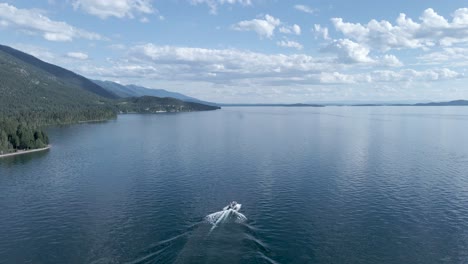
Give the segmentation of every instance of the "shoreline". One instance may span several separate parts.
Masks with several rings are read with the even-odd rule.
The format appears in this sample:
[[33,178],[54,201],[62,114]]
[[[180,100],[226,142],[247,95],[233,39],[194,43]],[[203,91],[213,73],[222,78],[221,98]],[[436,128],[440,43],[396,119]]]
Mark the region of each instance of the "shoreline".
[[46,147],[37,149],[27,150],[21,150],[11,153],[4,154],[0,154],[0,158],[9,157],[19,155],[27,154],[31,153],[38,152],[50,149],[51,147],[51,145],[49,145]]

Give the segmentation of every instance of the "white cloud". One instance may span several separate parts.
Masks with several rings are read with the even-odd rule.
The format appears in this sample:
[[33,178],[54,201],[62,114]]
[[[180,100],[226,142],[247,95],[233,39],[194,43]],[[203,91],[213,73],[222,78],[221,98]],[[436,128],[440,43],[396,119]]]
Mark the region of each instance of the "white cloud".
[[395,67],[399,67],[403,66],[403,64],[395,55],[391,55],[385,54],[381,59],[381,64],[385,66]]
[[109,17],[113,17],[122,18],[126,17],[130,18],[134,18],[135,14],[151,14],[155,12],[155,10],[151,3],[151,0],[73,0],[73,7],[76,9],[80,9],[87,13],[98,17],[102,19],[105,19]]
[[80,52],[68,52],[66,55],[71,58],[82,60],[86,60],[88,59],[88,55],[86,53]]
[[354,75],[344,74],[337,72],[324,72],[320,74],[320,83],[327,84],[351,84],[359,82],[371,82],[372,78],[368,75]]
[[310,14],[312,14],[316,12],[316,9],[310,7],[305,5],[303,5],[297,4],[299,5],[295,5],[294,7],[296,10]]
[[6,3],[0,3],[0,23],[5,27],[12,27],[35,34],[40,33],[44,39],[51,41],[72,41],[73,39],[80,38],[92,40],[100,40],[105,39],[99,34],[76,28],[64,22],[58,21],[54,21],[43,15],[40,11],[33,9],[20,9]]
[[92,67],[86,67],[79,70],[86,74],[106,76],[106,78],[117,77],[142,78],[156,80],[185,81],[215,83],[219,85],[230,84],[238,85],[242,82],[268,83],[274,85],[281,83],[297,82],[304,81],[307,74],[317,74],[321,71],[328,69],[331,65],[323,60],[318,60],[308,55],[302,54],[287,55],[281,54],[267,54],[231,49],[210,49],[167,46],[159,46],[152,44],[134,46],[122,60],[112,62],[113,67],[102,67],[97,69]]
[[202,4],[206,4],[210,9],[210,13],[213,14],[217,14],[218,6],[220,5],[229,4],[233,5],[234,4],[239,4],[243,6],[247,6],[252,5],[252,1],[250,0],[189,0],[191,4],[195,5]]
[[315,24],[313,30],[315,34],[316,38],[319,37],[323,38],[325,40],[330,40],[328,28],[326,27],[322,27],[321,25],[317,24]]
[[287,34],[291,34],[300,35],[301,33],[301,29],[299,25],[295,24],[292,26],[283,26],[279,28],[279,31],[282,33]]
[[378,70],[366,73],[351,74],[347,74],[336,72],[324,72],[320,74],[320,82],[326,84],[347,84],[370,83],[386,83],[390,82],[395,83],[405,83],[418,82],[423,83],[448,80],[462,78],[464,77],[464,75],[444,67],[443,69],[430,69],[419,71],[411,69],[406,69],[398,71],[386,70]]
[[374,49],[385,51],[392,49],[399,49],[408,48],[412,49],[417,48],[427,49],[436,45],[445,46],[451,46],[457,43],[468,43],[468,8],[460,8],[455,11],[451,22],[436,13],[433,9],[430,8],[425,10],[419,19],[419,23],[414,21],[410,18],[407,18],[405,14],[400,14],[396,21],[395,26],[385,20],[380,21],[372,20],[365,24],[344,22],[343,18],[334,18],[331,20],[336,30],[342,33],[345,37]]
[[323,51],[336,53],[340,63],[370,63],[375,61],[369,57],[369,49],[358,43],[352,41],[348,39],[338,39],[340,40],[335,40],[328,45]]
[[[350,67],[345,64],[340,64],[332,59],[316,58],[303,54],[286,55],[282,54],[268,54],[232,49],[212,49],[166,46],[158,46],[151,43],[132,47],[123,59],[109,62],[111,66],[95,67],[88,65],[79,69],[81,73],[102,78],[118,78],[141,79],[174,82],[209,83],[218,86],[256,86],[260,87],[306,85],[313,86],[324,84],[363,84],[399,82],[403,83],[414,82],[427,83],[436,81],[451,80],[465,77],[464,74],[447,68],[437,68],[418,71],[410,69],[395,70],[373,70],[359,71],[360,64]],[[386,60],[395,63],[399,62],[397,58],[390,55],[377,59],[372,63],[363,65],[379,66]]]
[[454,79],[461,78],[465,76],[463,74],[446,68],[440,69],[430,69],[419,71],[411,69],[406,69],[398,71],[392,71],[388,70],[380,71],[375,71],[371,73],[373,81],[378,82],[413,82],[417,81],[422,82],[438,81]]
[[423,61],[430,64],[439,63],[452,63],[459,64],[468,65],[468,48],[464,47],[444,47],[441,51],[437,51],[426,54],[418,57]]
[[232,26],[233,29],[239,31],[253,31],[257,33],[260,37],[264,37],[271,38],[274,34],[274,29],[281,24],[280,20],[274,17],[267,14],[268,15],[265,15],[264,19],[257,19],[240,21]]
[[299,50],[303,49],[303,45],[295,41],[286,40],[282,40],[277,42],[277,45],[281,47],[295,48],[295,49]]
[[372,57],[368,54],[370,54],[370,50],[366,47],[358,43],[352,41],[348,39],[340,39],[331,41],[326,47],[322,49],[322,52],[326,52],[336,54],[337,58],[336,62],[339,64],[359,64],[371,66],[396,67],[402,67],[403,63],[394,55],[389,54],[385,54],[382,56]]

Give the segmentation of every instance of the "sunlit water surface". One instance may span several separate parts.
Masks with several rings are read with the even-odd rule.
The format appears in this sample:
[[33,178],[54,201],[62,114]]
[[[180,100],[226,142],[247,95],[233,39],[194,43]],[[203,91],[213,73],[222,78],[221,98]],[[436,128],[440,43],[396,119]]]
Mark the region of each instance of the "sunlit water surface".
[[[468,263],[468,108],[458,107],[327,107],[323,108],[230,108],[209,112],[149,115],[122,115],[116,121],[48,128],[53,147],[50,151],[0,160],[0,262],[11,263],[327,263]],[[220,210],[232,199],[242,203],[242,213],[249,219],[244,224],[221,224],[210,233],[211,225],[202,221],[206,215]]]

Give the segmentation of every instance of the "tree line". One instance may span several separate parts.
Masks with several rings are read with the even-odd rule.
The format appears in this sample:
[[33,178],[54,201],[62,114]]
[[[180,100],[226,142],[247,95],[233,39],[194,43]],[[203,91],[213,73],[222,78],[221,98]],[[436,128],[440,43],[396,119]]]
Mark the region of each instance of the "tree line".
[[3,154],[13,152],[19,149],[26,150],[46,147],[49,143],[48,137],[41,128],[37,126],[27,122],[15,119],[4,119],[0,119],[0,154]]

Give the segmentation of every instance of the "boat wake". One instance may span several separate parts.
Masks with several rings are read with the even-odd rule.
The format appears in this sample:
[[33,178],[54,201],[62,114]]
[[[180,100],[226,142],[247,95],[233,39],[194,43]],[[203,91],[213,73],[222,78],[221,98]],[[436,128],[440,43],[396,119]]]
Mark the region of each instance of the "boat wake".
[[222,211],[220,211],[210,214],[205,217],[205,219],[208,223],[212,224],[212,229],[211,227],[210,232],[214,230],[215,228],[221,224],[232,223],[236,223],[240,224],[246,222],[247,218],[241,213],[238,211],[240,210],[242,205],[237,203],[238,202],[232,201],[228,206],[224,207]]
[[247,217],[239,212],[242,206],[234,201],[220,211],[205,216],[202,221],[194,224],[182,233],[174,237],[153,244],[146,248],[139,257],[130,263],[135,264],[174,263],[222,263],[226,264],[233,263],[263,263],[268,264],[277,263],[269,257],[270,253],[268,246],[261,241],[257,235],[257,229],[247,224]]

